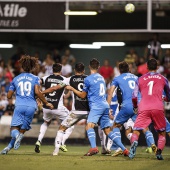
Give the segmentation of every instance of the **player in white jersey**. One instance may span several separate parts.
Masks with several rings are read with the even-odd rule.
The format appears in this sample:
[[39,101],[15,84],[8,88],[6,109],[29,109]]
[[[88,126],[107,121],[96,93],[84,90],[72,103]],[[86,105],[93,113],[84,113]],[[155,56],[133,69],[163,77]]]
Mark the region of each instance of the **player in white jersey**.
[[[47,93],[49,92],[45,90],[41,93],[45,94],[45,97],[48,102],[53,104],[54,105],[54,109],[52,110],[48,109],[44,104],[43,107],[43,115],[44,123],[41,125],[39,134],[38,139],[35,145],[35,152],[40,153],[40,148],[42,141],[43,138],[47,129],[50,124],[52,119],[57,117],[60,121],[62,121],[68,116],[69,112],[67,108],[63,105],[63,101],[64,89],[65,84],[67,84],[67,78],[66,78],[62,76],[61,75],[62,64],[57,63],[53,65],[53,74],[48,76],[43,77],[41,80],[42,81],[41,84],[47,89],[53,86],[55,86],[57,85],[58,90],[51,93]],[[65,131],[62,143],[61,150],[65,152],[67,152],[67,149],[64,143],[68,138],[72,132],[73,128],[74,127],[72,127]]]

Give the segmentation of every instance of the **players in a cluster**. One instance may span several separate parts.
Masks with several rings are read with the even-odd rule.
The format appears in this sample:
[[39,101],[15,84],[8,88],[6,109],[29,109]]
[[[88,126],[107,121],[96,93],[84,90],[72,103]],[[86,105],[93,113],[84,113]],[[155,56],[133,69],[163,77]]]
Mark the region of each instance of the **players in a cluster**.
[[[59,63],[53,65],[53,74],[45,77],[39,80],[39,78],[29,73],[37,64],[30,65],[25,62],[35,60],[34,58],[25,56],[20,60],[23,70],[28,73],[23,73],[14,79],[10,87],[8,94],[8,98],[10,98],[16,90],[16,106],[11,127],[11,134],[12,138],[9,144],[0,154],[7,154],[14,146],[14,149],[18,149],[24,133],[27,130],[29,130],[34,111],[36,108],[34,93],[44,104],[43,106],[44,122],[41,126],[39,136],[35,146],[35,152],[39,153],[42,140],[51,120],[54,116],[59,118],[62,121],[55,140],[55,147],[53,155],[58,155],[60,149],[64,151],[68,151],[64,144],[64,143],[71,133],[73,129],[73,125],[82,119],[87,119],[86,129],[88,138],[91,146],[90,150],[84,156],[90,156],[98,153],[99,151],[96,145],[96,136],[94,128],[97,123],[109,139],[108,146],[103,141],[102,153],[106,154],[110,153],[111,144],[118,150],[113,156],[123,154],[131,159],[135,156],[138,143],[138,139],[141,131],[145,134],[147,144],[155,153],[158,160],[163,160],[162,154],[161,154],[166,142],[165,133],[170,131],[170,124],[165,120],[162,95],[165,94],[164,100],[170,101],[170,90],[166,78],[156,72],[158,65],[156,59],[150,59],[147,63],[149,73],[139,78],[136,76],[130,73],[129,66],[125,61],[119,63],[120,76],[114,78],[107,93],[104,78],[97,72],[100,66],[100,62],[94,58],[89,62],[90,73],[89,77],[85,75],[85,67],[83,63],[77,63],[75,66],[75,75],[74,75],[67,79],[61,75],[61,71],[62,65],[58,64]],[[71,91],[73,100],[71,113],[63,106],[63,93]],[[122,143],[120,129],[123,124],[126,129],[126,135],[131,143],[131,147],[129,151]],[[155,124],[154,127],[158,132],[158,146],[156,147],[153,135],[148,128],[151,123]],[[118,93],[118,103],[112,111],[109,106],[112,104],[113,94],[117,88]],[[46,88],[41,93],[39,88],[40,83]],[[20,101],[21,99],[28,100],[23,106]],[[105,141],[104,135],[101,135],[101,140]],[[28,115],[28,117],[23,117],[24,114]],[[41,95],[45,93],[45,98]],[[116,112],[117,109],[117,114],[111,114]]]
[[[69,113],[69,110],[65,107],[63,102],[64,88],[65,84],[67,84],[67,80],[65,77],[61,76],[61,73],[62,65],[58,63],[54,64],[53,65],[53,74],[46,76],[41,79],[41,85],[46,89],[41,93],[45,94],[45,96],[46,100],[54,106],[53,110],[49,109],[46,105],[43,105],[43,115],[44,123],[41,125],[39,134],[38,139],[35,145],[35,152],[40,153],[40,148],[42,141],[43,138],[46,132],[48,127],[50,124],[52,119],[56,118],[56,117],[61,121],[65,120]],[[70,127],[64,132],[62,140],[62,144],[60,147],[60,148],[63,152],[67,152],[67,148],[66,147],[65,142],[73,131],[73,127]],[[50,86],[51,87],[57,87],[57,90],[53,91],[49,91]]]

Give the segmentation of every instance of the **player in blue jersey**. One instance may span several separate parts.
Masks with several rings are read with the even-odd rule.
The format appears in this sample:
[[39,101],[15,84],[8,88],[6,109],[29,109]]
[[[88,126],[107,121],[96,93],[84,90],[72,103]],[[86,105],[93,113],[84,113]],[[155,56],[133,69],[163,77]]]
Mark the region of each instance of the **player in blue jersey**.
[[21,74],[14,78],[10,85],[9,90],[7,96],[9,100],[15,92],[16,97],[15,106],[14,112],[11,124],[11,136],[12,138],[10,142],[7,147],[2,150],[1,154],[7,154],[13,147],[16,151],[20,146],[20,144],[23,137],[24,133],[30,129],[30,125],[32,121],[34,114],[35,110],[37,109],[37,105],[35,97],[35,95],[48,107],[53,110],[53,105],[47,102],[46,100],[40,91],[40,89],[39,78],[31,73],[32,72],[38,68],[38,60],[34,57],[27,56],[23,56],[19,61],[22,67],[23,71]]
[[106,85],[104,79],[98,72],[100,65],[99,61],[96,59],[92,59],[90,62],[89,68],[90,68],[91,75],[87,76],[84,81],[84,87],[82,92],[79,91],[70,86],[67,86],[66,88],[73,91],[73,92],[79,96],[79,97],[84,98],[87,96],[89,104],[90,110],[87,120],[86,131],[87,131],[87,135],[91,145],[91,149],[84,155],[87,156],[91,156],[98,153],[99,151],[96,145],[96,135],[94,129],[95,124],[99,123],[100,127],[104,130],[105,134],[109,136],[109,137],[113,136],[113,133],[110,128],[109,111],[109,106],[106,100]]
[[132,100],[132,93],[135,87],[135,83],[137,79],[137,76],[133,75],[134,74],[129,73],[129,65],[125,62],[124,61],[119,63],[119,68],[121,75],[113,79],[110,90],[109,89],[107,101],[108,101],[109,104],[111,104],[112,97],[114,90],[118,87],[119,87],[122,93],[122,101],[121,108],[118,114],[115,119],[113,127],[113,134],[114,134],[111,138],[115,144],[121,148],[124,153],[125,151],[128,155],[127,150],[123,144],[122,145],[121,138],[120,129],[119,129],[124,123],[128,121],[129,118],[132,118],[133,122],[135,120],[136,116],[134,113],[133,109]]

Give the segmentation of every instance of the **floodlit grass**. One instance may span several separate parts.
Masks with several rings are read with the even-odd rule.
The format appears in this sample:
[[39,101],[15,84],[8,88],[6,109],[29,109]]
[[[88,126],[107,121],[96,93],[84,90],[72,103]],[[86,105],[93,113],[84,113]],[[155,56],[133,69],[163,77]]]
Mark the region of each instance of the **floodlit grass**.
[[[87,152],[90,147],[84,146],[68,146],[68,152],[66,153],[60,152],[59,156],[51,156],[54,148],[53,146],[42,146],[41,153],[38,154],[34,152],[34,146],[26,145],[22,145],[18,151],[11,150],[8,155],[0,155],[0,170],[58,170],[80,170],[78,169],[85,170],[170,170],[170,148],[166,148],[163,153],[164,161],[159,161],[155,158],[154,154],[149,154],[145,153],[145,147],[138,147],[136,156],[132,161],[128,157],[120,156],[118,157],[104,156],[100,154],[88,157],[82,156]],[[2,150],[4,146],[0,145],[0,149]]]

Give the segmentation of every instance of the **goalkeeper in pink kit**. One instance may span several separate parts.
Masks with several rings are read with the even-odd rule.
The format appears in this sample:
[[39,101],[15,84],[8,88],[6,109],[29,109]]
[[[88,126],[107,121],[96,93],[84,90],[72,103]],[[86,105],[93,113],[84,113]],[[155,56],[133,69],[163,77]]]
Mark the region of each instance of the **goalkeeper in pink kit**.
[[[164,149],[166,141],[166,134],[165,130],[166,128],[166,124],[164,112],[164,108],[162,98],[163,91],[165,92],[167,97],[166,101],[170,101],[170,89],[168,84],[168,80],[163,76],[160,74],[156,73],[157,67],[158,67],[157,60],[153,59],[150,59],[147,63],[147,65],[149,72],[138,79],[133,93],[133,98],[132,98],[134,110],[138,110],[138,115],[134,125],[132,138],[131,139],[131,146],[129,156],[131,159],[134,158],[136,151],[137,146],[140,133],[140,131],[146,128],[150,125],[151,122],[153,122],[155,130],[158,132],[158,142],[157,147],[156,156],[158,160],[163,160],[162,154],[161,154],[163,149]],[[141,100],[138,105],[137,103],[137,97],[139,91],[141,94]]]

